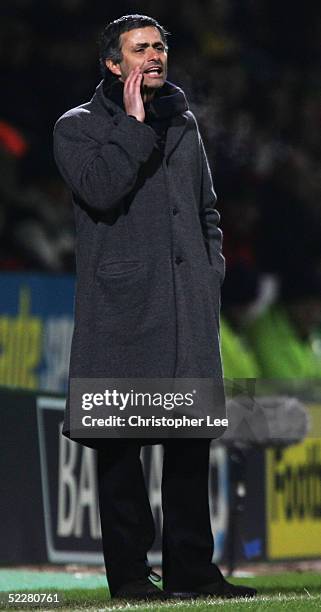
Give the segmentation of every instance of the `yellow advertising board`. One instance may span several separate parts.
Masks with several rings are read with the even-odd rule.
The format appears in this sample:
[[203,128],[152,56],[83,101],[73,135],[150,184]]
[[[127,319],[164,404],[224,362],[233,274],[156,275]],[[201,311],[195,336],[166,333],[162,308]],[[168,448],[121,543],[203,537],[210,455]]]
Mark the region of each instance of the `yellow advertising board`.
[[35,389],[39,388],[39,382],[38,377],[35,371],[41,360],[42,343],[43,323],[40,317],[33,316],[30,312],[31,300],[30,290],[26,287],[21,287],[19,298],[19,308],[18,313],[12,316],[0,314],[0,384],[4,385]]
[[320,432],[321,406],[314,406],[309,408],[311,420],[310,436],[300,443],[284,449],[267,449],[266,454],[266,550],[269,559],[321,557],[321,437]]

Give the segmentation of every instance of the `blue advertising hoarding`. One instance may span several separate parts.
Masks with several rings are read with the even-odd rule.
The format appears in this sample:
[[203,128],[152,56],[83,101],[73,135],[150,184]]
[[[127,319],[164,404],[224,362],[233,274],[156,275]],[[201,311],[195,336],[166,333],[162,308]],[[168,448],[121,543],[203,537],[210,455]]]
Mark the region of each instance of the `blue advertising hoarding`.
[[51,276],[43,274],[13,273],[0,273],[0,385],[32,389],[41,389],[59,392],[65,392],[67,385],[70,349],[73,327],[73,310],[75,279],[72,275]]

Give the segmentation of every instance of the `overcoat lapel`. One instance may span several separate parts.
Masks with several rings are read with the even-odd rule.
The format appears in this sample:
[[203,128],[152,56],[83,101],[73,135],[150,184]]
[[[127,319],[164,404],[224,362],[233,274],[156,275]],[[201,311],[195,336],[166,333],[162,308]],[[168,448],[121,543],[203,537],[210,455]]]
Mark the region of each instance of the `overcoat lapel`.
[[[185,131],[188,121],[188,117],[185,112],[181,112],[172,117],[167,132],[165,150],[165,158],[168,159],[179,143]],[[104,95],[104,82],[102,81],[96,89],[96,95],[91,102],[97,101],[107,109],[111,115],[122,115],[124,111],[122,107],[122,99],[123,93],[119,86],[121,84],[115,81],[113,84],[113,96],[117,98],[113,100]],[[188,109],[185,97],[180,102],[185,109],[185,111]],[[171,83],[167,83],[169,86],[174,87]],[[184,96],[183,92],[180,93]],[[116,102],[118,99],[118,105]]]

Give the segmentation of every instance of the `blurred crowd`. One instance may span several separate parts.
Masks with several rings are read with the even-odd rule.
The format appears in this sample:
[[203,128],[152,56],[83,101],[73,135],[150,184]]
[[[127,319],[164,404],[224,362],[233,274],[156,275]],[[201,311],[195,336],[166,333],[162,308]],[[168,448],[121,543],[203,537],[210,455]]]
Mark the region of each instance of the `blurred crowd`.
[[169,78],[185,90],[192,109],[198,117],[213,172],[223,232],[227,272],[222,291],[222,350],[226,377],[318,377],[321,373],[321,200],[320,140],[321,100],[320,47],[321,29],[318,4],[308,0],[303,5],[289,0],[206,0],[188,3],[182,0],[171,3],[159,0],[126,2],[119,0],[116,8],[100,0],[1,0],[0,55],[2,84],[0,119],[0,270],[40,270],[50,272],[74,272],[74,227],[69,195],[56,170],[52,156],[52,128],[58,116],[68,109],[89,99],[100,79],[96,41],[104,24],[122,14],[138,12],[150,14],[169,30]]

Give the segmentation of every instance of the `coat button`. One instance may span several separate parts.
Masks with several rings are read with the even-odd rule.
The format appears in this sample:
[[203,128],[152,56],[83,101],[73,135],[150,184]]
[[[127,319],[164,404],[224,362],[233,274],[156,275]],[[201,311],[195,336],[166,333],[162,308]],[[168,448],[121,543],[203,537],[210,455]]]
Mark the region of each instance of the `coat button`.
[[175,208],[177,207],[173,208],[172,213],[174,216],[178,214],[178,212],[179,212],[177,208]]
[[180,265],[183,261],[182,257],[178,256],[176,256],[175,261],[176,265]]

